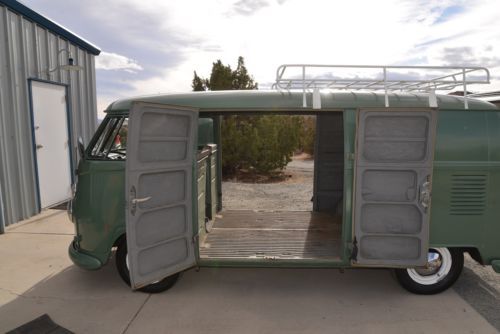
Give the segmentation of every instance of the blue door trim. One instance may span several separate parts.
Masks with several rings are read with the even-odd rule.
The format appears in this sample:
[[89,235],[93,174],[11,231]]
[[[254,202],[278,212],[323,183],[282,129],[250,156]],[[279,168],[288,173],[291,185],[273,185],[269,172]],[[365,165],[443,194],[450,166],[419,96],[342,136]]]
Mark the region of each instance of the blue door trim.
[[6,233],[5,232],[5,224],[4,211],[3,198],[2,187],[0,183],[0,234]]

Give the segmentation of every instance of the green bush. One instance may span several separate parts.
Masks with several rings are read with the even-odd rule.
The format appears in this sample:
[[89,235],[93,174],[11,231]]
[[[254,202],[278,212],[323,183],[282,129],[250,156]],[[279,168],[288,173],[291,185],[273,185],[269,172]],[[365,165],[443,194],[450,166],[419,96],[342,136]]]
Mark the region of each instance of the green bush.
[[292,155],[301,145],[301,134],[303,131],[303,125],[304,119],[299,116],[289,116],[268,115],[264,116],[229,116],[225,117],[222,123],[222,163],[223,173],[227,176],[234,175],[237,171],[242,169],[254,172],[260,174],[267,174],[273,171],[282,170],[291,160]]

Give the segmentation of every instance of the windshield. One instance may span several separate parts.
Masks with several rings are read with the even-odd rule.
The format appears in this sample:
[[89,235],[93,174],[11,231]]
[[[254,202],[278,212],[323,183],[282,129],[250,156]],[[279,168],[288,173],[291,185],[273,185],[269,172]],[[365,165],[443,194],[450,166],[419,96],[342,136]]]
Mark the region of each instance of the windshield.
[[128,117],[108,117],[103,122],[102,130],[90,151],[89,157],[92,159],[109,160],[124,160],[126,157],[126,149],[128,129]]

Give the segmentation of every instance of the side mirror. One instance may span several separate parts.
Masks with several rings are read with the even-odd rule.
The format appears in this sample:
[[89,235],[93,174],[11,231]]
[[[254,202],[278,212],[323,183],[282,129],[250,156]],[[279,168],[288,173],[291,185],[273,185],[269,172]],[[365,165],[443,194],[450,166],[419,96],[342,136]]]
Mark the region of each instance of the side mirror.
[[85,156],[85,149],[82,137],[80,137],[82,136],[78,137],[78,149],[79,155],[81,160],[84,160]]

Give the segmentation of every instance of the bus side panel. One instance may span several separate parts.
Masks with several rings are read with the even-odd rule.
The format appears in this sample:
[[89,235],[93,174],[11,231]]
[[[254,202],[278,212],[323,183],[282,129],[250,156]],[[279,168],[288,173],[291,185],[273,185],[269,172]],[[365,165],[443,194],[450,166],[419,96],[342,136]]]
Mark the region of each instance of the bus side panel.
[[499,192],[494,185],[500,184],[499,117],[499,112],[463,110],[459,111],[439,111],[433,179],[430,236],[430,246],[465,247],[472,247],[478,249],[485,263],[489,264],[492,259],[500,258],[500,244],[497,240],[500,233],[500,226],[498,218],[500,214]]
[[76,194],[74,207],[79,210],[75,214],[76,222],[78,229],[80,241],[79,242],[82,251],[89,253],[96,257],[103,263],[107,262],[113,244],[118,237],[125,232],[125,202],[124,165],[123,161],[106,161],[88,160],[82,162],[79,171],[79,178],[77,194]]

